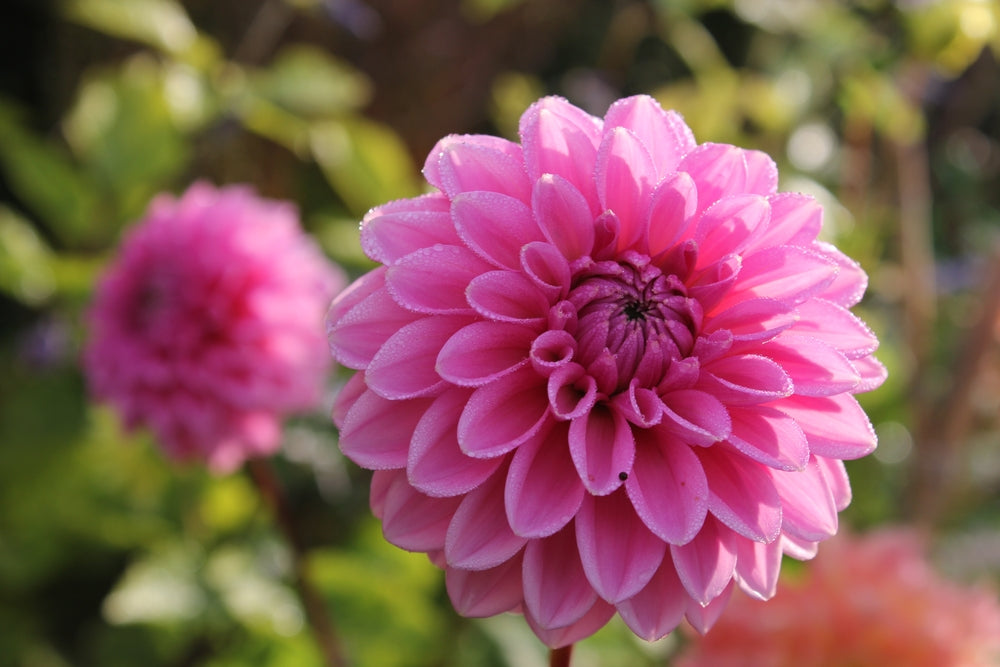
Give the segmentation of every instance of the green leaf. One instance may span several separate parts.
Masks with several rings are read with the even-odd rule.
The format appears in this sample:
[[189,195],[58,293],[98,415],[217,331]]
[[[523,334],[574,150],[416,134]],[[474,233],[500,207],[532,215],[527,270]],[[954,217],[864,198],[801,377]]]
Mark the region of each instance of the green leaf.
[[95,217],[98,202],[94,187],[87,175],[77,168],[66,154],[55,146],[36,137],[25,127],[14,108],[0,100],[0,163],[10,187],[21,201],[51,229],[65,244],[72,245],[93,238],[96,231],[90,226]]
[[29,222],[8,208],[0,205],[0,289],[26,304],[36,306],[45,302],[53,294],[55,283],[52,269],[53,253]]
[[251,87],[255,93],[293,114],[307,118],[319,118],[337,115],[360,108],[369,101],[371,93],[371,84],[361,73],[319,49],[303,45],[297,45],[284,49],[269,67],[251,75]]
[[359,117],[314,124],[310,133],[310,145],[314,156],[335,191],[355,214],[360,215],[373,206],[390,200],[414,196],[419,193],[416,177],[417,170],[402,140],[387,126]]
[[167,53],[178,54],[188,51],[196,44],[198,32],[180,3],[170,0],[68,0],[64,5],[64,14],[69,19],[98,31],[121,38],[133,40],[152,46]]

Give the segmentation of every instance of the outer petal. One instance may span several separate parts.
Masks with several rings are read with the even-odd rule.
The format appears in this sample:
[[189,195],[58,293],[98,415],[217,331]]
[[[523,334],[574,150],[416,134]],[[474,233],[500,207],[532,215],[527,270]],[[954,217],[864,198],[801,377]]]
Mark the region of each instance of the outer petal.
[[472,252],[463,246],[452,246],[436,245],[429,248],[418,250],[400,259],[387,272],[387,286],[395,301],[408,310],[424,313],[472,313],[471,308],[465,297],[466,289],[473,278],[492,268]]
[[737,538],[736,543],[737,558],[736,573],[741,589],[749,595],[761,600],[767,600],[775,595],[782,557],[782,540],[776,540],[770,543],[763,543]]
[[345,311],[334,313],[349,303],[335,301],[331,311],[327,333],[330,347],[335,359],[345,366],[358,370],[367,368],[381,347],[401,328],[415,321],[421,315],[403,309],[394,301],[386,287],[381,287],[363,298]]
[[476,390],[463,411],[458,427],[458,440],[463,451],[471,456],[489,458],[501,455],[516,447],[538,432],[548,415],[548,400],[544,381],[529,367],[524,367],[502,377]]
[[598,403],[588,414],[572,420],[569,431],[569,443],[571,456],[582,481],[589,492],[596,495],[607,495],[619,487],[623,481],[620,475],[631,471],[635,453],[635,443],[629,424],[617,411],[602,403]]
[[366,381],[371,389],[385,398],[402,399],[431,394],[443,387],[444,382],[435,370],[437,356],[445,342],[458,330],[470,322],[470,318],[459,316],[429,316],[405,326],[390,337],[371,361],[366,372]]
[[523,575],[526,612],[543,628],[556,628],[568,626],[582,618],[599,598],[588,581],[578,554],[574,527],[570,524],[550,537],[529,541],[525,549]]
[[528,541],[514,534],[507,521],[504,506],[504,486],[507,470],[505,465],[489,479],[464,497],[448,527],[444,548],[449,566],[469,570],[484,570],[496,567],[514,556]]
[[846,393],[823,397],[793,396],[781,402],[781,410],[796,420],[806,436],[810,451],[816,455],[840,459],[856,459],[871,453],[876,448],[877,436],[867,416],[854,397]]
[[451,135],[439,141],[429,155],[423,171],[428,181],[443,191],[452,199],[461,192],[481,190],[504,193],[517,198],[526,203],[530,200],[530,187],[524,167],[521,147],[515,143],[496,137],[481,135]]
[[733,287],[734,293],[731,298],[765,297],[789,304],[796,305],[811,297],[818,295],[832,284],[839,270],[837,265],[820,255],[794,246],[778,246],[743,257],[739,278]]
[[756,404],[778,399],[791,395],[793,388],[792,380],[780,365],[768,358],[757,355],[728,355],[704,365],[700,388],[704,389],[728,405],[741,404]]
[[[430,496],[454,496],[466,493],[482,484],[500,465],[501,459],[479,459],[466,456],[459,448],[457,440],[457,422],[471,391],[457,388],[446,392],[435,399],[412,430],[412,438],[406,464],[408,479],[415,488]],[[396,415],[388,414],[380,427],[386,430],[394,430]]]
[[817,295],[846,308],[854,306],[860,301],[867,287],[867,276],[858,263],[845,255],[832,245],[821,242],[817,242],[812,245],[814,250],[818,250],[826,259],[834,263],[838,268],[836,279]]
[[666,176],[656,187],[651,195],[648,219],[646,226],[646,240],[650,256],[656,256],[666,252],[679,243],[693,236],[695,216],[698,200],[697,189],[691,176],[685,172],[676,172]]
[[520,251],[523,246],[534,241],[540,241],[544,238],[534,219],[531,208],[518,198],[496,192],[474,191],[460,194],[454,197],[452,204],[452,217],[458,233],[465,243],[478,254],[498,266],[516,270],[520,265]]
[[799,321],[791,328],[792,332],[807,335],[825,342],[849,359],[858,359],[871,354],[878,348],[878,340],[865,323],[841,306],[819,298],[813,298],[798,306],[797,311],[800,317]]
[[747,192],[760,195],[775,195],[778,184],[778,172],[777,167],[769,155],[761,151],[753,150],[745,150],[744,155],[747,165]]
[[413,430],[431,403],[426,399],[417,399],[405,401],[390,401],[369,390],[361,394],[346,415],[340,435],[340,448],[343,454],[362,467],[375,470],[405,467]]
[[734,582],[730,581],[720,594],[704,606],[696,600],[689,600],[685,616],[687,620],[696,631],[703,635],[710,630],[725,609],[734,588]]
[[505,506],[509,524],[516,534],[526,538],[537,538],[546,537],[560,530],[576,515],[584,496],[584,487],[569,455],[568,438],[568,426],[566,422],[553,422],[550,428],[545,428],[520,446],[513,456],[505,487]]
[[552,174],[544,174],[535,183],[532,196],[532,207],[545,238],[559,249],[567,259],[573,260],[585,255],[589,255],[593,248],[595,236],[594,221],[588,201],[573,184],[560,176]]
[[567,626],[549,629],[542,627],[532,616],[531,612],[526,612],[525,616],[530,628],[549,648],[558,648],[572,644],[593,634],[605,625],[613,616],[616,608],[602,600],[598,599],[581,619]]
[[593,175],[598,146],[601,139],[601,121],[558,97],[546,97],[533,104],[521,118],[519,131],[524,149],[524,157],[530,180],[535,181],[544,174],[555,174],[564,178],[578,188],[587,200],[594,215],[600,210]]
[[625,127],[635,134],[646,147],[653,159],[657,172],[661,177],[676,170],[678,164],[683,156],[695,148],[696,142],[692,133],[679,114],[673,111],[664,111],[656,100],[648,96],[640,95],[619,100],[612,104],[605,116],[605,131],[615,127]]
[[782,525],[782,505],[769,469],[721,445],[696,451],[705,471],[709,487],[708,507],[710,512],[732,530],[749,539],[766,542],[774,541],[779,535]]
[[751,243],[766,227],[770,217],[770,206],[765,198],[757,195],[738,195],[716,202],[706,209],[699,220],[694,238],[699,243],[698,268],[704,267],[717,262],[730,253],[739,252]]
[[731,432],[731,422],[728,412],[718,399],[706,392],[694,390],[681,390],[671,392],[663,397],[665,406],[663,424],[686,442],[702,446],[708,446],[727,438]]
[[816,462],[812,461],[803,471],[797,472],[772,471],[774,484],[780,496],[783,509],[783,530],[799,538],[810,541],[821,541],[835,534],[838,526],[837,506],[822,470]]
[[446,588],[455,610],[461,615],[468,618],[483,618],[514,610],[522,601],[522,555],[518,555],[495,567],[485,570],[472,571],[446,567]]
[[527,362],[530,346],[536,333],[530,328],[514,323],[481,321],[468,325],[457,331],[441,348],[435,368],[440,376],[452,383],[464,386],[479,386],[490,382],[517,369],[521,365]]
[[638,137],[626,128],[617,127],[606,131],[598,153],[595,176],[602,209],[615,211],[620,224],[618,250],[628,248],[643,235],[650,195],[657,182],[656,170],[649,152]]
[[678,171],[688,172],[697,186],[698,194],[698,213],[702,212],[721,198],[747,192],[748,169],[744,151],[737,147],[725,144],[704,143],[696,147],[683,158],[678,166]]
[[805,434],[795,420],[783,412],[771,406],[747,406],[730,408],[730,412],[733,422],[733,431],[728,440],[735,448],[748,457],[769,467],[787,471],[802,470],[808,461],[810,452]]
[[638,594],[616,605],[619,613],[626,624],[636,635],[648,641],[655,641],[672,632],[683,619],[690,598],[679,579],[671,558],[665,558],[648,584]]
[[[448,527],[460,503],[461,498],[432,498],[420,493],[411,487],[407,480],[405,470],[381,472],[388,479],[380,503],[384,537],[391,543],[403,549],[411,551],[430,551],[444,547]],[[373,500],[376,486],[373,481]]]
[[761,348],[761,352],[779,364],[792,379],[795,393],[804,396],[830,396],[850,391],[856,387],[861,378],[855,368],[842,354],[818,339],[789,333],[784,333]]
[[366,255],[375,261],[390,265],[402,257],[419,249],[431,247],[437,244],[456,245],[460,242],[451,220],[449,199],[440,193],[433,193],[410,199],[400,200],[377,207],[364,216],[361,226],[360,241]]
[[689,447],[663,428],[653,428],[636,431],[636,461],[626,483],[626,489],[637,514],[654,534],[670,544],[686,544],[696,535],[705,520],[708,504],[708,483],[699,460]]
[[761,248],[783,245],[810,247],[822,227],[823,209],[813,197],[797,193],[778,193],[768,197],[771,207],[771,220],[766,231],[755,240],[754,247]]
[[666,544],[649,530],[636,514],[625,492],[620,490],[607,496],[586,496],[575,521],[577,541],[584,570],[590,583],[602,598],[614,604],[633,596],[646,586],[661,563],[666,549]]
[[532,281],[519,271],[489,271],[478,276],[468,285],[466,296],[470,305],[482,316],[492,320],[508,322],[517,322],[534,326],[543,326],[549,310],[549,303],[545,296]]
[[709,517],[694,539],[685,545],[671,545],[670,550],[679,577],[685,589],[694,601],[704,606],[720,595],[730,582],[735,570],[736,557],[733,533]]

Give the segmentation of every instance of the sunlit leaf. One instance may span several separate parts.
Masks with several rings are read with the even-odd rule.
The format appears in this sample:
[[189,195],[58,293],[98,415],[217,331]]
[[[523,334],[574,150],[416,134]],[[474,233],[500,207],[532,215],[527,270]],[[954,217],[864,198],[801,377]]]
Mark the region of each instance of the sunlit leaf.
[[173,0],[68,0],[64,6],[65,15],[70,19],[94,29],[118,37],[138,41],[171,53],[181,53],[191,48],[197,40],[197,31],[180,3]]
[[53,294],[55,283],[51,267],[53,253],[46,243],[36,232],[29,222],[7,207],[0,206],[0,289],[17,299],[29,305],[37,305],[42,303]]
[[371,93],[369,82],[361,73],[324,51],[313,47],[299,45],[285,48],[269,67],[253,74],[251,78],[251,86],[257,94],[289,112],[305,118],[318,118],[336,115],[359,108],[368,102]]

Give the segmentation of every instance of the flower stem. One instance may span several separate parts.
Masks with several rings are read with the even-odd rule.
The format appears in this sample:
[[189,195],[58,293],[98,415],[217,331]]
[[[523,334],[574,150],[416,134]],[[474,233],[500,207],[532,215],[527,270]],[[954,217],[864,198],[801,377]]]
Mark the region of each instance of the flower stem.
[[257,487],[268,506],[291,551],[295,586],[305,611],[308,622],[312,630],[327,667],[346,667],[347,663],[326,607],[319,593],[311,583],[307,575],[305,561],[305,549],[291,516],[282,486],[269,462],[261,459],[248,460],[247,467]]
[[570,644],[563,647],[551,649],[549,659],[549,667],[569,667],[573,645],[574,644]]

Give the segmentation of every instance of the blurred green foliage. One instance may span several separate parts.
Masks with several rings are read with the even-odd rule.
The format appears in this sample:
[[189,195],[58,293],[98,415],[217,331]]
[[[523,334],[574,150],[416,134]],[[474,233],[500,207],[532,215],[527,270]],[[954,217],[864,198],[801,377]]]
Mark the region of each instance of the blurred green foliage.
[[[294,592],[292,559],[248,475],[221,477],[165,463],[146,434],[126,435],[111,412],[88,403],[77,360],[85,333],[84,310],[95,281],[125,227],[140,216],[153,195],[197,180],[250,182],[265,195],[297,201],[307,227],[331,256],[356,273],[370,266],[357,245],[357,220],[373,205],[422,191],[418,168],[436,138],[451,132],[491,132],[514,137],[520,112],[539,95],[556,92],[599,115],[620,95],[646,91],[684,114],[700,141],[726,141],[767,150],[780,164],[784,188],[810,192],[827,206],[827,237],[861,262],[873,279],[862,313],[880,335],[891,380],[864,401],[883,440],[878,455],[850,464],[855,500],[843,519],[861,527],[907,519],[938,528],[939,540],[1000,531],[1000,352],[993,322],[984,320],[1000,289],[988,281],[1000,241],[1000,7],[994,0],[872,0],[797,2],[766,0],[599,1],[431,0],[409,3],[354,0],[74,0],[42,4],[19,0],[0,9],[0,42],[12,45],[0,63],[0,556],[0,667],[86,665],[313,665],[321,660]],[[542,665],[545,652],[521,621],[506,617],[477,621],[458,618],[448,605],[441,574],[427,559],[386,545],[367,509],[366,474],[341,460],[325,414],[290,425],[285,451],[275,462],[308,552],[308,568],[358,665]],[[577,648],[578,665],[660,665],[679,639],[646,646],[616,621]],[[985,574],[998,577],[1000,556]]]

